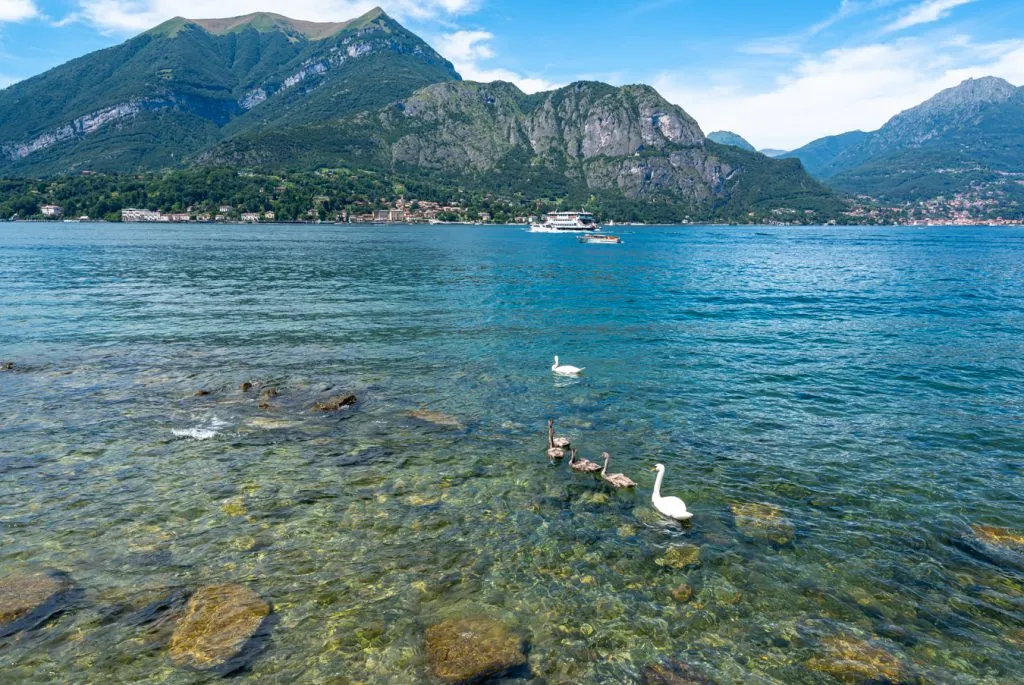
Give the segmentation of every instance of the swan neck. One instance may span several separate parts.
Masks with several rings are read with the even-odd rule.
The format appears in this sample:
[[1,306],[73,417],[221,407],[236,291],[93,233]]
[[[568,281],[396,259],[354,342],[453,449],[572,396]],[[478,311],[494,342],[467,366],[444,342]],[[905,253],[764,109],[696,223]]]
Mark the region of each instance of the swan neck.
[[657,475],[656,480],[654,486],[652,498],[656,499],[661,499],[661,494],[660,492],[664,474],[664,471],[659,471]]

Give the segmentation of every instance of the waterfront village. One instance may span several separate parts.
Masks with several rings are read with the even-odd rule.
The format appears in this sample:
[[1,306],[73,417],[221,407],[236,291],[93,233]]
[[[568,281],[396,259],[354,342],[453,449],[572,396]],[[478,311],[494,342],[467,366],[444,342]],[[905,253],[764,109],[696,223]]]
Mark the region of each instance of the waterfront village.
[[[471,216],[467,214],[467,208],[455,205],[446,205],[436,202],[415,200],[407,202],[403,199],[396,200],[389,208],[364,211],[352,211],[344,210],[325,216],[318,207],[330,201],[328,197],[316,197],[312,208],[308,210],[303,222],[320,223],[418,224],[423,223],[490,223],[492,218],[489,212],[476,212]],[[184,212],[170,213],[144,209],[127,208],[120,211],[121,222],[210,223],[275,223],[278,219],[273,211],[256,212],[240,211],[230,205],[221,205],[216,213],[195,211],[191,208]],[[537,221],[537,216],[516,216],[511,223],[525,224]]]
[[[841,222],[829,221],[829,225],[844,224],[930,226],[1024,226],[1024,219],[1001,217],[998,202],[973,196],[958,195],[950,198],[941,198],[895,206],[887,206],[865,196],[857,197]],[[323,207],[330,204],[330,197],[313,197],[313,205],[298,222],[303,223],[426,224],[446,223],[479,224],[495,223],[528,224],[538,221],[537,215],[492,218],[490,213],[465,206],[421,200],[396,200],[384,209],[361,206],[357,203],[339,211],[325,212]],[[274,211],[251,212],[225,203],[212,212],[190,207],[181,212],[165,212],[156,210],[129,208],[119,210],[120,221],[129,223],[280,223]],[[806,217],[796,210],[781,208],[771,211],[768,217],[757,218],[752,212],[748,223],[783,226],[815,224],[813,212],[808,211]],[[44,220],[62,220],[66,222],[91,221],[88,216],[64,218],[64,209],[58,205],[47,204],[39,207],[39,213]],[[692,223],[687,217],[678,223]]]

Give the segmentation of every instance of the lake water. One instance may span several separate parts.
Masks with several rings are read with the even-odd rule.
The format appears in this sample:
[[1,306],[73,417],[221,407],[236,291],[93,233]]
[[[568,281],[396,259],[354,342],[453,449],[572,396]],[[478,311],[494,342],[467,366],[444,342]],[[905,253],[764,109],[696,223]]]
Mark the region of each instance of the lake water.
[[[878,681],[1004,684],[1024,680],[1024,229],[650,227],[624,230],[621,247],[579,245],[571,236],[531,235],[516,227],[6,225],[0,226],[0,358],[18,366],[0,374],[0,576],[51,569],[67,572],[81,592],[65,612],[37,629],[0,639],[3,682],[207,683],[213,676],[179,668],[167,656],[170,625],[140,623],[134,610],[211,583],[242,583],[272,604],[270,639],[241,676],[253,682],[431,683],[423,646],[426,627],[452,617],[488,615],[523,637],[529,661],[509,682],[632,683],[649,664],[677,662],[719,683],[818,683]],[[591,460],[609,450],[613,467],[640,482],[636,492],[614,491],[545,458],[547,417]],[[682,496],[696,516],[687,527],[662,521],[649,504],[653,464],[666,464],[665,494]],[[335,413],[311,412],[313,402],[350,391],[359,404]],[[579,379],[558,379],[549,370],[553,355],[587,370]]]

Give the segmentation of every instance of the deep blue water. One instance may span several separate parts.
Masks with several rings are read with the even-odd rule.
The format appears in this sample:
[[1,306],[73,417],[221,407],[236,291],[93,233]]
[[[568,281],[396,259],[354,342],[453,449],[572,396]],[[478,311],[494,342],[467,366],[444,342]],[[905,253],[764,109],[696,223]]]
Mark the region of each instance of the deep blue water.
[[[645,665],[676,660],[722,683],[932,682],[1011,683],[1024,676],[1024,229],[650,227],[625,230],[622,246],[583,246],[568,236],[535,235],[510,227],[176,226],[0,224],[0,357],[18,368],[0,374],[0,575],[60,568],[84,591],[73,607],[38,630],[0,641],[0,668],[20,682],[204,682],[210,677],[177,668],[165,654],[169,631],[142,631],[109,610],[212,583],[242,582],[273,604],[276,621],[269,642],[243,676],[257,682],[430,682],[423,649],[424,627],[450,616],[485,614],[510,626],[529,644],[529,670],[517,682],[638,682]],[[589,459],[610,450],[614,467],[640,482],[637,492],[614,492],[545,459],[545,421],[550,415]],[[657,462],[667,465],[666,493],[683,497],[696,517],[685,528],[659,520],[648,499]],[[310,412],[311,403],[342,391],[357,393],[359,405],[334,415]],[[548,370],[554,355],[587,370],[578,380],[557,379]],[[673,567],[671,550],[700,548],[700,563]],[[684,582],[695,591],[686,603],[670,596]],[[281,394],[260,407],[259,391],[273,385]]]

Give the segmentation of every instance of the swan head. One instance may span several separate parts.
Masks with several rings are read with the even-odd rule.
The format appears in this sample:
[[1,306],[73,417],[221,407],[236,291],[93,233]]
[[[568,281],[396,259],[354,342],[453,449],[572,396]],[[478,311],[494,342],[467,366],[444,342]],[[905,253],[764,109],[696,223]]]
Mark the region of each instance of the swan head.
[[665,466],[661,464],[657,464],[650,470],[652,471],[656,471],[660,473],[664,473],[665,471]]
[[559,359],[558,355],[555,355],[554,358],[554,363],[552,368],[554,368],[558,366],[559,364]]
[[606,462],[610,461],[610,454],[607,452],[603,452],[602,455],[602,459]]

